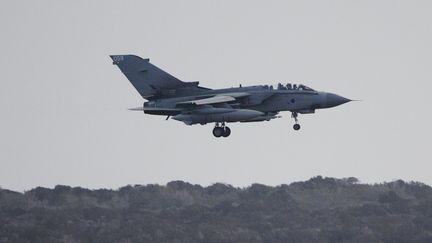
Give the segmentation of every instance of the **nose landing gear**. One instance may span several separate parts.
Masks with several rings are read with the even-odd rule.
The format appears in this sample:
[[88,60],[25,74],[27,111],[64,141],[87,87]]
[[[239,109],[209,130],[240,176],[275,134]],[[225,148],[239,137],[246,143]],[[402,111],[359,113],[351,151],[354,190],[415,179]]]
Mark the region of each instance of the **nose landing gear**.
[[298,129],[299,131],[301,127],[299,123],[298,125],[298,118],[297,120],[298,114],[297,112],[292,112],[292,118],[294,118],[295,122],[294,126],[293,124],[293,129],[297,131]]
[[213,130],[213,135],[216,137],[228,137],[231,133],[231,132],[230,128],[225,125],[225,122],[220,123],[218,122],[217,121]]

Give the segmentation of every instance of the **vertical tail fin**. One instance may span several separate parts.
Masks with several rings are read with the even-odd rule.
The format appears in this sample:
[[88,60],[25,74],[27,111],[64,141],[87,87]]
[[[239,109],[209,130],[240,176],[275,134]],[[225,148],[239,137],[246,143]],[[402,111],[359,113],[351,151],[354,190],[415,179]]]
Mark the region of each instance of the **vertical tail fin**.
[[143,59],[140,57],[133,55],[110,55],[111,59],[113,60],[113,64],[118,66],[119,68],[128,79],[143,98],[149,98],[155,96],[163,90],[176,89],[187,84],[183,82],[157,67],[149,62],[149,59]]

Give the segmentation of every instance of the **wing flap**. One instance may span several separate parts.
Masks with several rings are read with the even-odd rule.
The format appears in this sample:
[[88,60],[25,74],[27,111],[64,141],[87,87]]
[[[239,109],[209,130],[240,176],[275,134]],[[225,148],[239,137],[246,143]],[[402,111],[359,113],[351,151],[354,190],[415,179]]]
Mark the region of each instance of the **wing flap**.
[[234,97],[230,96],[215,96],[213,97],[207,98],[189,101],[186,101],[177,103],[177,105],[207,105],[212,104],[223,103],[232,101],[236,100]]
[[250,95],[247,93],[228,93],[226,94],[219,94],[212,97],[205,98],[187,101],[180,102],[175,105],[181,106],[194,105],[200,106],[203,105],[207,105],[223,103],[234,101],[238,98],[244,97]]

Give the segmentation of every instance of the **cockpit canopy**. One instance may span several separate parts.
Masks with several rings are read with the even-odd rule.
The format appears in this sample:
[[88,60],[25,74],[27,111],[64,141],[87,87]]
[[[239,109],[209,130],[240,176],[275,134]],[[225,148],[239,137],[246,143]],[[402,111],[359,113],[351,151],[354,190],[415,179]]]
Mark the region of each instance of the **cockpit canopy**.
[[297,90],[312,91],[316,91],[306,86],[302,84],[294,84],[288,83],[285,85],[279,83],[277,87],[278,90]]

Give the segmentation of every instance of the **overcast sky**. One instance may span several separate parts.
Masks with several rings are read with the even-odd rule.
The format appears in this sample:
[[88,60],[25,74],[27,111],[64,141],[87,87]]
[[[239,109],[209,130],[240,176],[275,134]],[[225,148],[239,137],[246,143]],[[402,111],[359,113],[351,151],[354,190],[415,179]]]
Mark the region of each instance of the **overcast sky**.
[[[431,161],[432,15],[432,1],[319,1],[144,1],[11,1],[0,2],[0,187],[22,191],[38,186],[52,187],[58,184],[96,188],[116,188],[129,184],[165,183],[176,179],[204,185],[220,182],[241,186],[259,183],[274,185],[307,179],[317,175],[339,178],[353,176],[369,184],[397,179],[412,180],[432,184]],[[211,133],[213,124],[188,126],[180,122],[126,110],[143,104],[143,100],[109,58],[109,54],[133,54],[150,58],[151,62],[182,80],[199,81],[202,86],[216,88],[295,81],[319,90],[332,92],[353,99],[363,100],[299,117],[303,130],[294,132],[290,113],[282,113],[283,118],[267,122],[230,125],[233,134],[227,139],[215,139]]]

